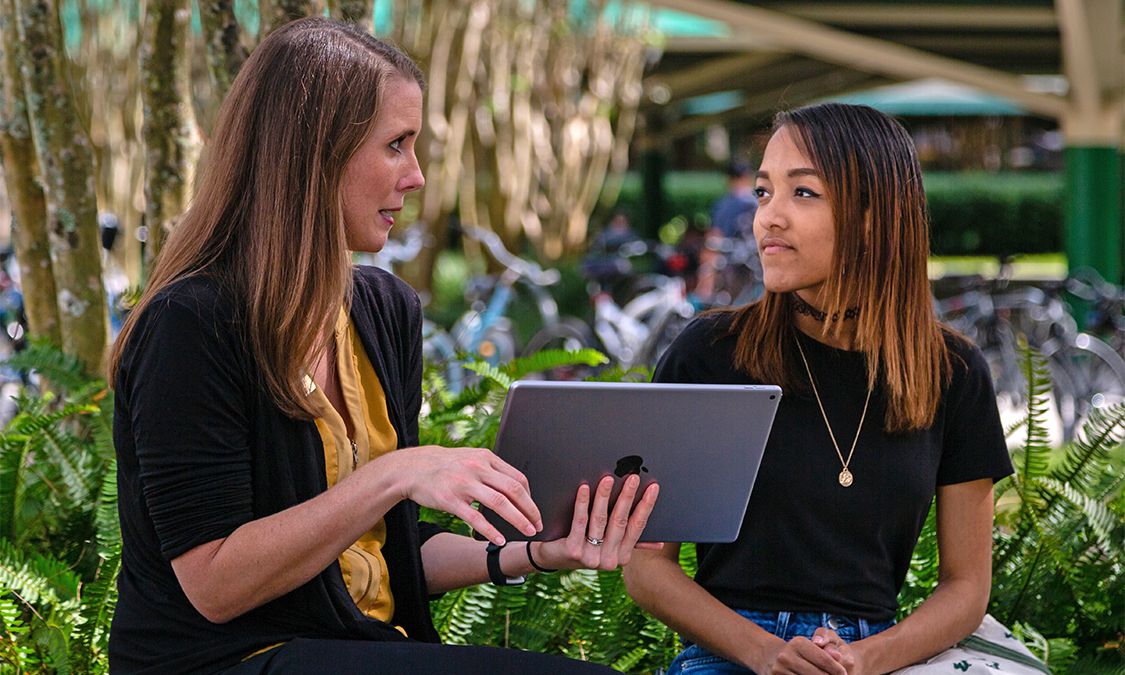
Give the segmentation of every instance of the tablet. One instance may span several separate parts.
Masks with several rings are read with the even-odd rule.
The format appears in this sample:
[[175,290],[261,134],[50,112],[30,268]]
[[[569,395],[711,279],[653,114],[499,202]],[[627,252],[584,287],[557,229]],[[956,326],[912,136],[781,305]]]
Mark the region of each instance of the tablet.
[[625,476],[635,472],[642,478],[637,500],[651,482],[660,484],[660,494],[640,542],[731,542],[737,538],[782,392],[777,386],[519,381],[510,386],[493,452],[526,475],[533,497],[543,517],[544,530],[530,538],[487,508],[480,509],[508,540],[553,540],[569,534],[577,488],[584,482],[594,487],[605,475],[617,476],[611,503],[615,502]]

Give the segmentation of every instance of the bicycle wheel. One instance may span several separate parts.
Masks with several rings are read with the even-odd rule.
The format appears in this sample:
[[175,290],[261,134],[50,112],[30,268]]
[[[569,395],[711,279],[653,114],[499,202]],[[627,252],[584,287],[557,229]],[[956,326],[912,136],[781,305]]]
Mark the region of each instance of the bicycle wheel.
[[[577,319],[567,317],[560,320],[557,324],[545,326],[532,337],[523,353],[524,357],[546,349],[560,349],[570,351],[589,348],[595,346],[595,339],[589,327],[583,322]],[[537,373],[542,379],[576,381],[594,375],[597,368],[581,364],[562,366]]]
[[692,320],[692,316],[686,316],[678,312],[670,312],[658,327],[653,331],[641,352],[637,364],[643,366],[654,367],[674,340]]
[[1063,441],[1071,440],[1090,414],[1096,409],[1119,403],[1125,402],[1125,361],[1108,345],[1096,338],[1083,332],[1067,340],[1055,339],[1045,344],[1041,353],[1047,359],[1054,382],[1052,391],[1061,421]]

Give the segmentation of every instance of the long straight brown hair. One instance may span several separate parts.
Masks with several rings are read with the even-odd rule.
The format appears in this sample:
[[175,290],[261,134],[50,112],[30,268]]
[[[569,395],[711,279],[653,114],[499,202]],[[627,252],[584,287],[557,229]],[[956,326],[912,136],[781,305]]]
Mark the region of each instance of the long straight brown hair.
[[[829,103],[779,113],[774,120],[774,133],[785,127],[822,176],[835,223],[834,257],[824,291],[825,335],[841,332],[843,322],[831,319],[857,307],[855,347],[866,355],[869,388],[882,385],[887,402],[884,430],[894,433],[930,427],[952,368],[941,327],[934,315],[927,272],[929,243],[927,210],[920,167],[912,140],[900,123],[871,107]],[[738,334],[735,365],[761,380],[804,391],[809,385],[793,350],[795,335],[793,294],[767,292],[760,301],[734,311],[732,330]]]
[[281,409],[291,416],[308,419],[320,414],[304,395],[302,372],[323,349],[340,307],[350,305],[352,279],[339,191],[342,172],[375,125],[386,81],[395,76],[425,85],[422,73],[406,55],[353,26],[313,16],[293,22],[270,34],[255,50],[240,71],[220,109],[206,165],[192,205],[168,239],[156,263],[147,286],[113,346],[109,373],[112,386],[126,344],[139,316],[163,288],[183,278],[205,274],[237,298],[243,340],[260,368],[262,380]]

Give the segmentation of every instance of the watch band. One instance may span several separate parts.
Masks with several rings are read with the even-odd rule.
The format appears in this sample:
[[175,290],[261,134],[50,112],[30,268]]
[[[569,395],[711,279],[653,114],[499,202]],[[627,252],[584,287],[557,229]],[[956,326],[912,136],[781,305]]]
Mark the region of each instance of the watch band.
[[506,545],[497,545],[490,542],[486,548],[486,564],[490,580],[495,585],[500,587],[521,585],[526,582],[526,577],[522,576],[512,577],[507,577],[502,571],[500,565],[500,552]]

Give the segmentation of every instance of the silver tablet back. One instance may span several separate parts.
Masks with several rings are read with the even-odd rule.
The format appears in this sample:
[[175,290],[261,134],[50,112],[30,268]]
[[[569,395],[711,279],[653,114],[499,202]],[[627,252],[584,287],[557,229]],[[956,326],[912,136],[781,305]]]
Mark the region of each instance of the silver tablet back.
[[[546,541],[566,536],[570,529],[576,492],[583,481],[593,486],[605,475],[617,475],[613,498],[615,502],[625,475],[638,472],[641,477],[641,493],[650,482],[660,483],[660,497],[640,541],[701,542],[728,542],[736,540],[782,392],[775,386],[518,381],[509,390],[494,452],[528,477],[532,495],[544,518],[544,530],[532,539]],[[529,539],[493,512],[481,509],[509,540]]]

